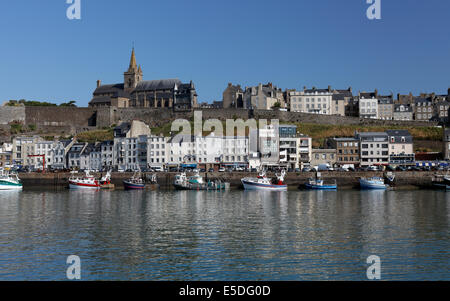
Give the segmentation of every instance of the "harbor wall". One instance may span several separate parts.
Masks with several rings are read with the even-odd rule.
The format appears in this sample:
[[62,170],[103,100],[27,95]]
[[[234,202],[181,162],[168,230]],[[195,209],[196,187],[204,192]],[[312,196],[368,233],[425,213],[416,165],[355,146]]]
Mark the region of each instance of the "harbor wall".
[[[58,189],[68,186],[68,181],[70,173],[25,173],[19,175],[23,182],[25,190],[38,188],[49,189],[53,188]],[[407,172],[396,172],[395,186],[399,188],[410,188],[414,189],[423,188],[431,188],[431,182],[435,172],[417,172],[409,171]],[[325,181],[336,179],[339,189],[347,189],[358,188],[359,182],[359,178],[364,177],[383,176],[383,172],[321,172],[322,177]],[[233,189],[238,189],[242,188],[241,181],[243,177],[256,176],[256,173],[236,172],[231,173],[207,173],[207,178],[212,180],[217,179],[230,183]],[[297,189],[300,185],[305,183],[309,178],[314,177],[314,173],[288,173],[285,180],[290,189]],[[161,189],[172,189],[172,185],[176,173],[157,173],[157,180]],[[112,173],[112,182],[117,189],[123,189],[122,181],[131,177],[133,173]],[[274,174],[268,173],[269,178]],[[100,173],[95,175],[100,178]]]

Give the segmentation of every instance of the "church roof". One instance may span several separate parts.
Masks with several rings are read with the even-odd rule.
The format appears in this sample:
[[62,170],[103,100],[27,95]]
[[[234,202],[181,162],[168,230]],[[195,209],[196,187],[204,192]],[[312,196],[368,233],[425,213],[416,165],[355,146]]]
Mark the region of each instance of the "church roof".
[[165,90],[172,89],[176,86],[180,86],[182,84],[180,80],[178,79],[162,79],[164,80],[159,80],[143,81],[139,82],[134,91],[146,91],[161,90]]
[[113,97],[119,97],[130,98],[130,95],[124,90],[124,86],[125,85],[122,83],[117,84],[103,85],[99,87],[93,92],[94,97],[98,95],[105,94],[114,93]]

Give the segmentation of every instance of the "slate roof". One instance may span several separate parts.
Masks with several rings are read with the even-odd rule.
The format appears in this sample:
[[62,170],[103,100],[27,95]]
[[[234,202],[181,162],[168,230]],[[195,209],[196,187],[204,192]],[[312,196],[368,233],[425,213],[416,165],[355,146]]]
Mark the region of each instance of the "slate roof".
[[102,85],[96,88],[96,89],[93,94],[95,98],[95,96],[108,93],[114,93],[113,97],[119,97],[130,98],[130,94],[126,92],[125,92],[123,83],[117,83],[119,84]]
[[182,85],[181,81],[178,79],[161,79],[163,80],[159,80],[143,81],[139,82],[134,91],[146,91],[163,90],[174,89],[175,85],[178,87],[178,86]]
[[[409,131],[405,130],[386,130],[386,134],[387,133],[389,137],[394,137],[395,139],[395,143],[411,143],[413,142],[413,138]],[[405,141],[401,141],[401,137],[405,137]]]
[[376,98],[377,96],[375,92],[361,92],[360,94],[360,98],[369,99]]

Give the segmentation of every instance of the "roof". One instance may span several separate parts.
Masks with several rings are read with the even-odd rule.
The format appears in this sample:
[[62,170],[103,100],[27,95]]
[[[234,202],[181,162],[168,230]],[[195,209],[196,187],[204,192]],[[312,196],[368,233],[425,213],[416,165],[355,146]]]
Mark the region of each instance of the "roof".
[[414,102],[417,103],[430,103],[433,101],[429,98],[417,97],[415,97]]
[[361,99],[370,99],[375,98],[377,97],[376,92],[361,92],[359,95]]
[[97,87],[93,94],[95,99],[95,96],[103,94],[108,94],[112,93],[114,98],[115,97],[119,97],[130,98],[130,94],[126,92],[125,92],[123,83],[119,83],[117,84],[102,85],[98,87]]
[[315,89],[305,89],[304,92],[305,93],[331,93],[328,89],[317,89],[313,88]]
[[[394,112],[402,112],[400,113],[407,112],[413,112],[413,109],[411,105],[407,104],[394,104]],[[404,110],[402,111],[401,109],[403,106]]]
[[412,137],[408,130],[386,130],[386,134],[387,133],[389,137],[395,137],[395,141],[396,143],[400,143],[403,141],[398,141],[396,140],[402,138],[400,137],[405,137],[406,139],[407,140],[403,142],[406,143],[412,143],[413,138]]
[[348,90],[350,89],[346,89],[342,90],[338,89],[335,91],[339,92],[337,94],[343,95],[345,97],[353,97],[353,95],[352,91]]
[[163,90],[174,89],[176,85],[177,87],[183,84],[181,82],[179,79],[161,79],[163,80],[159,80],[143,81],[139,82],[134,91],[144,91]]
[[359,140],[353,137],[343,137],[341,138],[333,138],[334,140],[339,142],[340,141],[357,141]]
[[333,94],[332,99],[335,100],[344,100],[346,98],[353,97],[351,93],[348,95],[344,93],[336,93],[338,94]]
[[90,102],[90,104],[109,103],[111,102],[111,97],[107,96],[97,96],[93,98]]

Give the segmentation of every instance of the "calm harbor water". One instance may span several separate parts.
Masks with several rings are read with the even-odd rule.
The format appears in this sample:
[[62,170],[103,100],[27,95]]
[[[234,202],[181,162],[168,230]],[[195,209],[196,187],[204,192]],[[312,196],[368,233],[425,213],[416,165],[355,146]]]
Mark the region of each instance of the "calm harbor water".
[[92,192],[67,191],[59,192],[28,191],[17,193],[0,193],[0,280],[66,280],[66,259],[70,254],[81,257],[81,280],[366,280],[367,259],[371,254],[381,257],[381,280],[450,280],[450,193],[435,191],[356,191],[314,192],[293,191],[281,193],[264,193],[239,191],[219,192],[169,191],[149,192],[106,191]]

